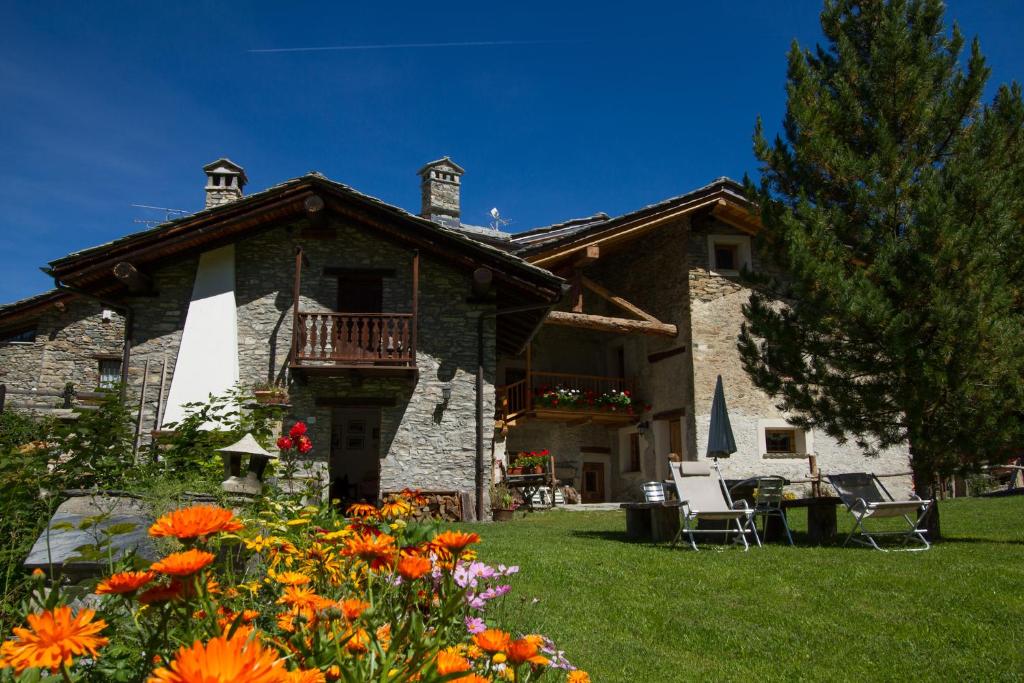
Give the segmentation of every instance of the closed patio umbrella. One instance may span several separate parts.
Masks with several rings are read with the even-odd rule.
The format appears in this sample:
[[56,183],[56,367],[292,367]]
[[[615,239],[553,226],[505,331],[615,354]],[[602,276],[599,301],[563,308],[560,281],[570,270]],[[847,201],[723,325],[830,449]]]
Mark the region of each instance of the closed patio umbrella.
[[723,384],[721,374],[717,378],[715,392],[712,404],[706,456],[710,458],[727,458],[737,450],[735,441],[731,427],[725,400]]

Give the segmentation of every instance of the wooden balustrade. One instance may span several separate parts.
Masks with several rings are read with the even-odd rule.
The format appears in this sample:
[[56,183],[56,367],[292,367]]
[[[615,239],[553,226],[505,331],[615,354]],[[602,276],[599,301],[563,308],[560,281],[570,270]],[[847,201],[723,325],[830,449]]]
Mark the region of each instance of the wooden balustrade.
[[318,363],[415,365],[415,316],[411,313],[369,313],[307,312],[295,312],[294,348],[296,364]]

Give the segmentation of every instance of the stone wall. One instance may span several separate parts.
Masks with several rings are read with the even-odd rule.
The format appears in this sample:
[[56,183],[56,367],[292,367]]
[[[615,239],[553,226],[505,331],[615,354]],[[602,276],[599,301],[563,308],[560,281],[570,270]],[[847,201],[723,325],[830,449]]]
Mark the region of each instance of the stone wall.
[[27,321],[25,327],[34,327],[35,341],[0,344],[0,383],[7,384],[10,389],[34,389],[60,392],[69,381],[79,390],[92,391],[97,388],[99,380],[99,355],[111,355],[120,357],[122,350],[124,322],[120,313],[112,312],[108,320],[102,320],[102,304],[82,298],[64,299],[63,306],[52,305],[43,310],[33,321]]

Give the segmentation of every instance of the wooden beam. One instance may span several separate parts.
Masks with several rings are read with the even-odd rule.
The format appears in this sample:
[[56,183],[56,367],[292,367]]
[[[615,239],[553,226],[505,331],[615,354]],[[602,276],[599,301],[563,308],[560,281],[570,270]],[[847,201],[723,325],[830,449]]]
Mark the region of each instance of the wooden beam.
[[652,353],[648,355],[648,362],[653,363],[678,355],[686,353],[687,347],[685,346],[680,346],[674,348]]
[[152,291],[153,287],[153,283],[151,278],[138,270],[131,262],[123,261],[116,264],[113,269],[113,273],[116,278],[126,285],[130,292],[135,293],[140,293]]
[[720,220],[750,234],[756,234],[762,227],[759,218],[742,208],[724,199],[720,199],[712,209],[711,214]]
[[582,249],[577,253],[576,258],[572,265],[575,268],[584,268],[600,258],[600,247],[596,245],[588,245]]
[[600,316],[573,312],[551,311],[545,319],[544,323],[625,334],[636,332],[647,334],[673,337],[677,335],[677,329],[676,325],[657,322]]
[[579,268],[574,268],[571,280],[571,288],[569,294],[569,299],[572,312],[582,313],[584,304],[583,297],[582,277]]
[[607,289],[601,285],[586,277],[581,275],[581,283],[586,287],[608,301],[622,309],[639,317],[644,320],[650,322],[661,323],[658,319],[623,298],[613,294]]

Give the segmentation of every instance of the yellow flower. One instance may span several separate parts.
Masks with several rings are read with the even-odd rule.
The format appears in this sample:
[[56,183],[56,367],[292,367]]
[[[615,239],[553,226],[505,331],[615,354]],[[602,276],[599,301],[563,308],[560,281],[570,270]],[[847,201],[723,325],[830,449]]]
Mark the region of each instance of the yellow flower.
[[566,683],[592,683],[588,673],[581,670],[575,670],[568,673],[566,680]]
[[287,520],[286,524],[289,526],[297,526],[309,524],[311,520],[307,519],[299,518]]

